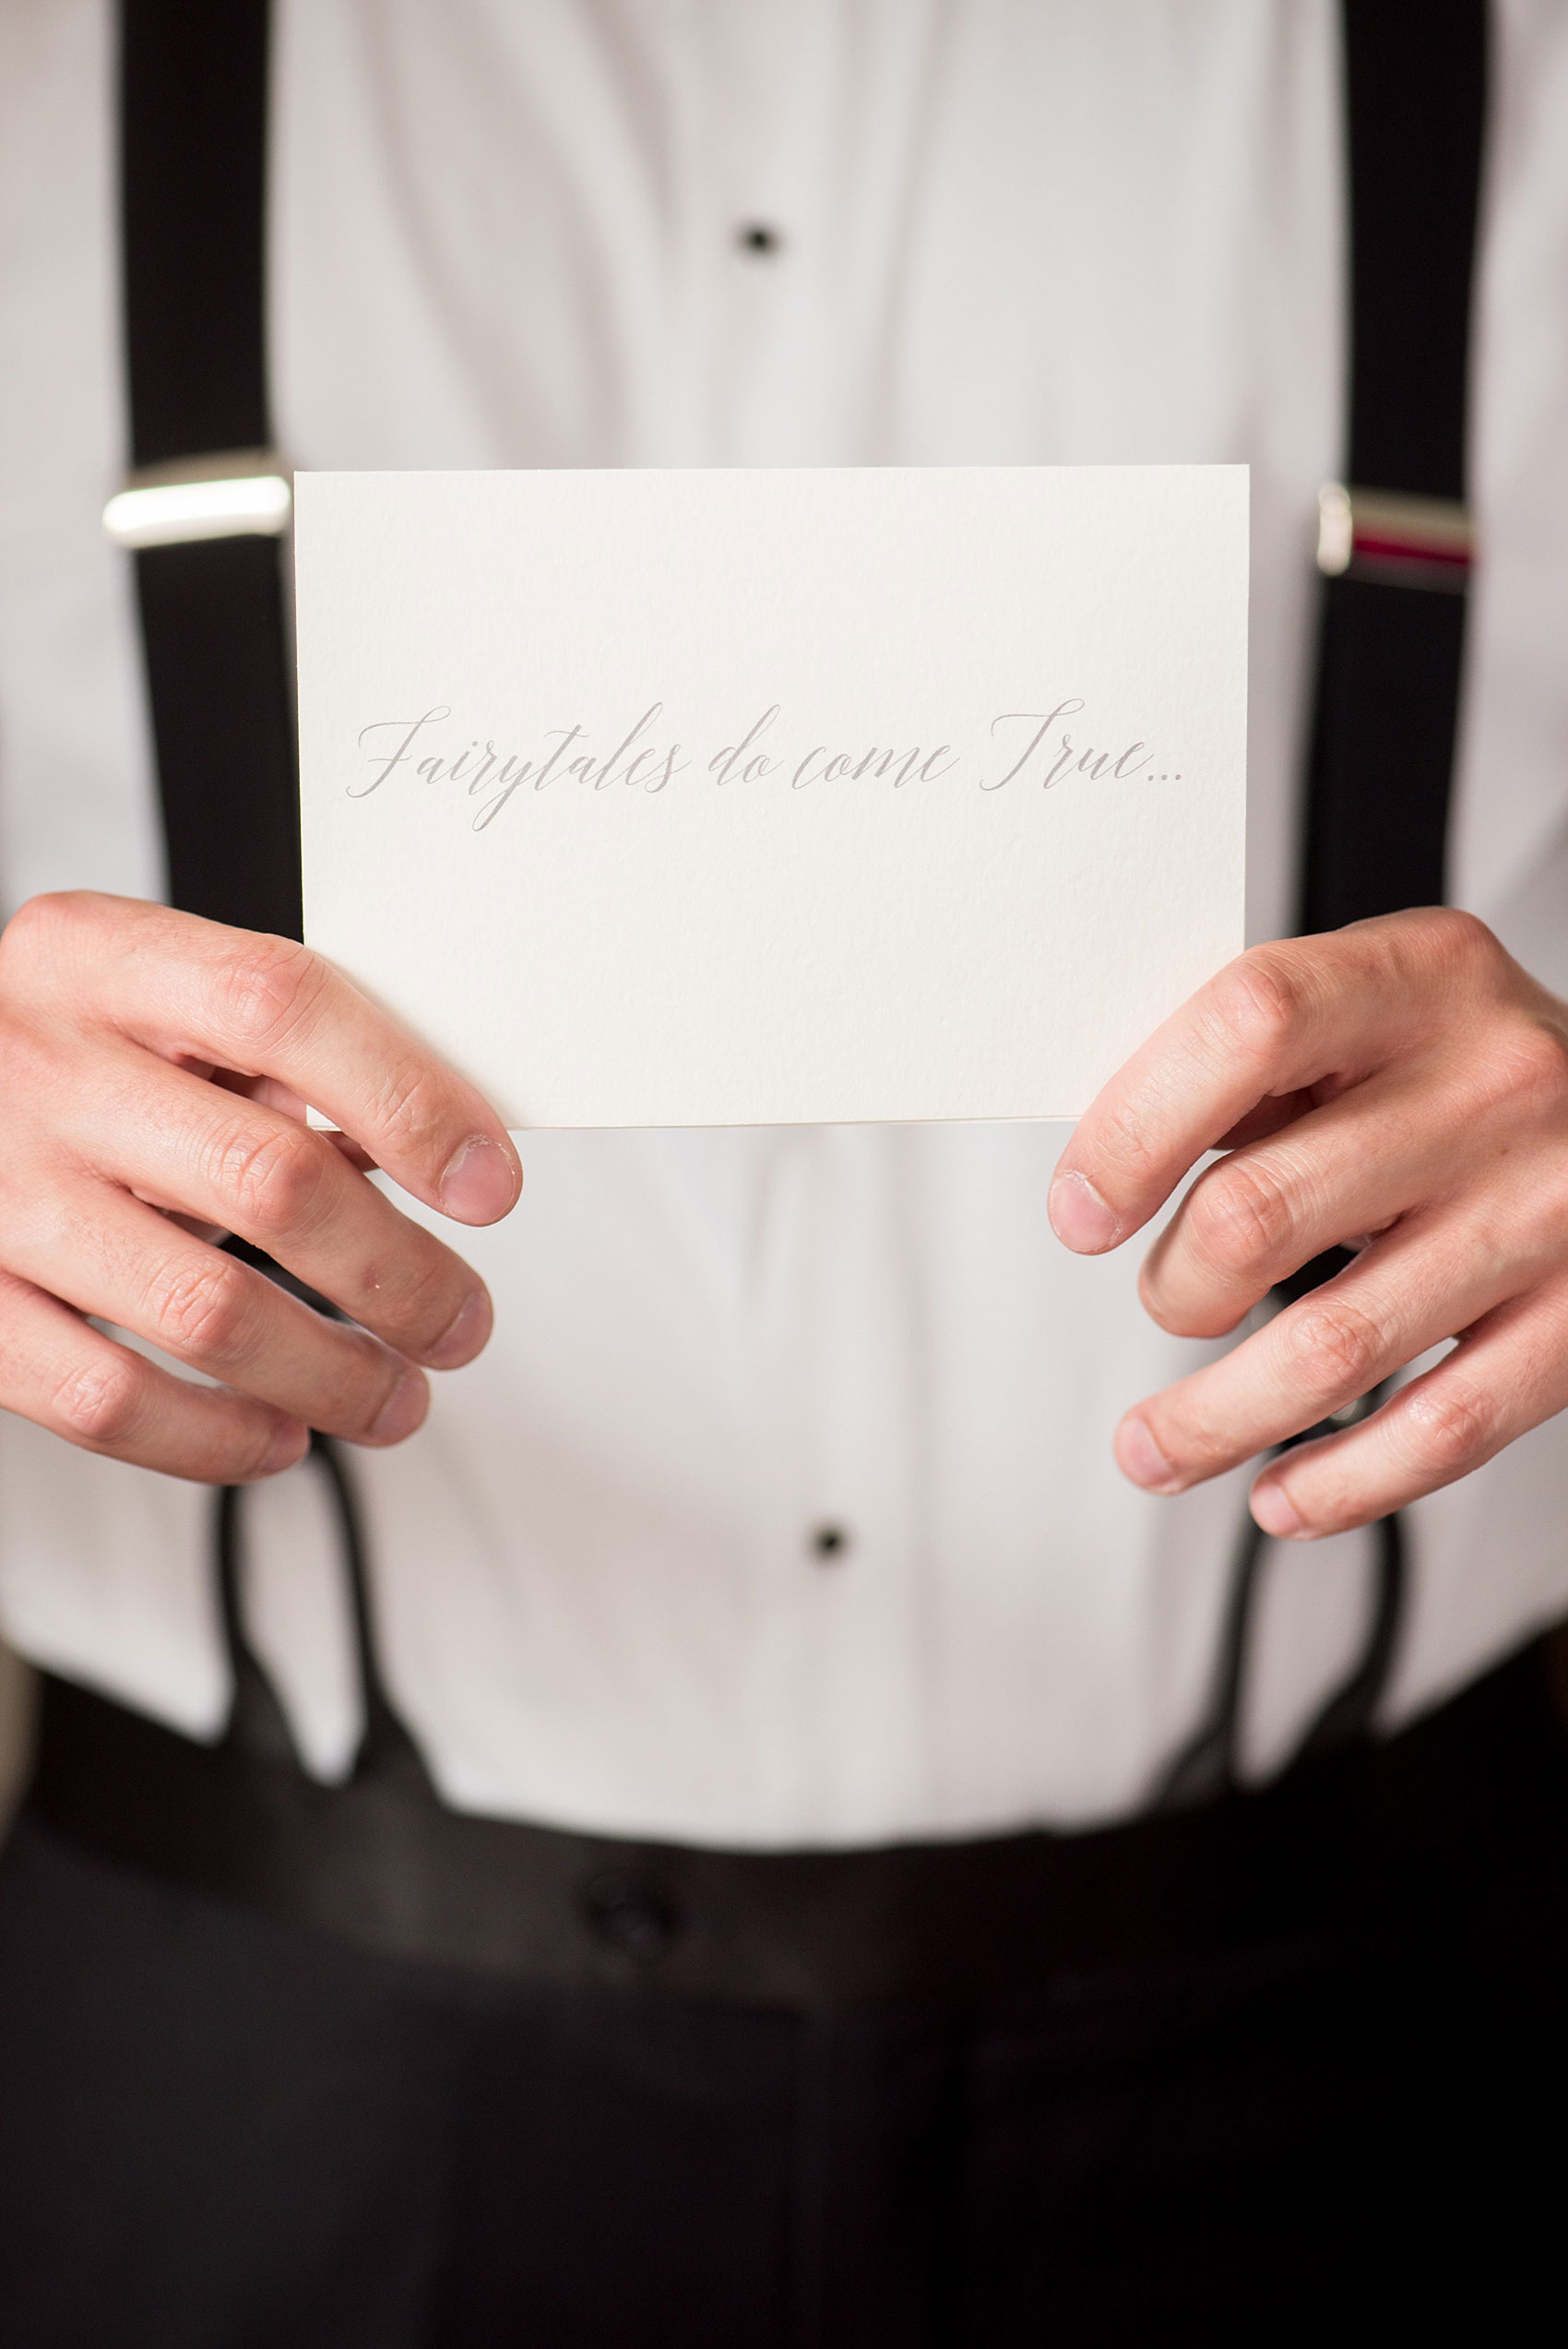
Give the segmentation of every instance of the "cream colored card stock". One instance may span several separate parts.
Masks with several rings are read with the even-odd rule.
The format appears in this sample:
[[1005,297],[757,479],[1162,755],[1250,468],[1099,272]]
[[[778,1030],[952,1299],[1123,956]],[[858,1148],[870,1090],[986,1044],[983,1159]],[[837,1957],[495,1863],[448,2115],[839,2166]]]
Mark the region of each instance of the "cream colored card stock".
[[1141,1038],[1242,945],[1248,481],[1239,467],[313,474],[296,483],[303,828],[307,939],[474,1079],[518,1127],[1032,1117],[1075,1115]]

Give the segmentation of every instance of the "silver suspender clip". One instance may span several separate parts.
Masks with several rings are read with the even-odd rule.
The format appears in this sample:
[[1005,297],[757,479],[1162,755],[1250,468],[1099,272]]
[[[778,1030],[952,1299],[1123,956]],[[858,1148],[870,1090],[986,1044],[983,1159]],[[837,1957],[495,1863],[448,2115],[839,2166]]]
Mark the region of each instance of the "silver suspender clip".
[[1475,534],[1469,509],[1457,502],[1328,483],[1320,492],[1317,561],[1321,572],[1441,591],[1463,592],[1468,585],[1475,552]]
[[292,504],[291,470],[275,449],[242,449],[178,459],[133,471],[103,509],[105,534],[117,547],[131,550],[243,535],[279,536],[288,528]]

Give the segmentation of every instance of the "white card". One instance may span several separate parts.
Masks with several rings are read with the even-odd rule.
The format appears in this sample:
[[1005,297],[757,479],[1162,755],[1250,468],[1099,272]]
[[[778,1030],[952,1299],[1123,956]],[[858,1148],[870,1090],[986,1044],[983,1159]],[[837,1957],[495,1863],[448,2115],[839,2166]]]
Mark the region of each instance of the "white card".
[[1144,1036],[1243,944],[1248,477],[1233,466],[1033,469],[316,473],[297,480],[300,715],[306,938],[469,1076],[519,1128],[1074,1116]]

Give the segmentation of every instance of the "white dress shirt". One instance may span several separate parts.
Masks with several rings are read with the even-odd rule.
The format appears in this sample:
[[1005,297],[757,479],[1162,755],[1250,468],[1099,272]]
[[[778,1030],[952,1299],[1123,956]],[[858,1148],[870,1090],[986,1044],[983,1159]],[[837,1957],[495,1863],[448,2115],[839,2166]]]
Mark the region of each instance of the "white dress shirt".
[[[1344,357],[1340,100],[1333,0],[281,0],[274,109],[269,305],[279,438],[298,465],[339,467],[1244,460],[1253,469],[1250,893],[1255,936],[1287,927],[1315,599],[1315,493],[1339,469]],[[1140,1313],[1135,1255],[1082,1262],[1053,1241],[1043,1212],[1059,1127],[545,1134],[525,1138],[526,1195],[499,1230],[457,1237],[495,1294],[496,1337],[478,1365],[441,1379],[422,1433],[392,1454],[360,1455],[387,1677],[454,1804],[597,1829],[742,1844],[842,1843],[1108,1818],[1136,1806],[1204,1705],[1247,1474],[1170,1501],[1126,1485],[1109,1450],[1121,1410],[1203,1357]],[[103,0],[2,0],[0,28],[0,871],[7,901],[67,884],[156,894],[160,865],[129,578],[97,526],[123,459],[113,212],[112,13]],[[1486,192],[1474,471],[1484,555],[1471,629],[1454,888],[1550,984],[1568,981],[1568,17],[1554,0],[1506,0]],[[83,1454],[14,1419],[0,1428],[0,1617],[27,1653],[201,1735],[227,1702],[208,1556],[208,1493]],[[1413,1514],[1417,1571],[1388,1718],[1430,1703],[1568,1604],[1568,1428],[1553,1424]],[[356,1726],[340,1592],[309,1471],[254,1495],[250,1608],[314,1767],[341,1769]],[[1273,1766],[1357,1650],[1367,1605],[1366,1536],[1271,1553],[1246,1713],[1252,1767]]]

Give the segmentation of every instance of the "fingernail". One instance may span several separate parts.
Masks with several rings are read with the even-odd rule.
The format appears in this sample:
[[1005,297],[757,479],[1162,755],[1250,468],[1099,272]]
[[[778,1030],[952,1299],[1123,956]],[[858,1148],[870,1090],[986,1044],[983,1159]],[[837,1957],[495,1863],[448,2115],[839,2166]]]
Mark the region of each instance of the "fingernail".
[[410,1367],[401,1376],[368,1432],[368,1440],[377,1444],[393,1445],[412,1434],[424,1419],[428,1406],[428,1387],[419,1369]]
[[1177,1474],[1144,1420],[1134,1415],[1124,1420],[1118,1428],[1114,1441],[1115,1457],[1121,1469],[1135,1485],[1147,1489],[1174,1489],[1178,1482]]
[[488,1137],[477,1135],[467,1139],[453,1155],[441,1178],[438,1198],[445,1211],[461,1222],[487,1225],[504,1216],[517,1200],[519,1186],[517,1172],[508,1153]]
[[1087,1177],[1075,1172],[1056,1175],[1048,1196],[1048,1211],[1053,1230],[1063,1244],[1077,1252],[1097,1253],[1110,1246],[1118,1236],[1120,1224],[1112,1210]]
[[1254,1520],[1265,1533],[1273,1537],[1284,1539],[1298,1537],[1306,1531],[1304,1523],[1280,1483],[1261,1481],[1253,1486],[1250,1498],[1250,1507]]
[[299,1422],[284,1422],[275,1431],[272,1440],[256,1471],[257,1475],[264,1477],[276,1474],[296,1464],[303,1456],[309,1446],[310,1437],[308,1428]]
[[434,1345],[425,1349],[423,1358],[430,1366],[441,1369],[460,1366],[474,1358],[481,1350],[490,1334],[493,1317],[491,1300],[483,1289],[471,1290],[454,1318]]

